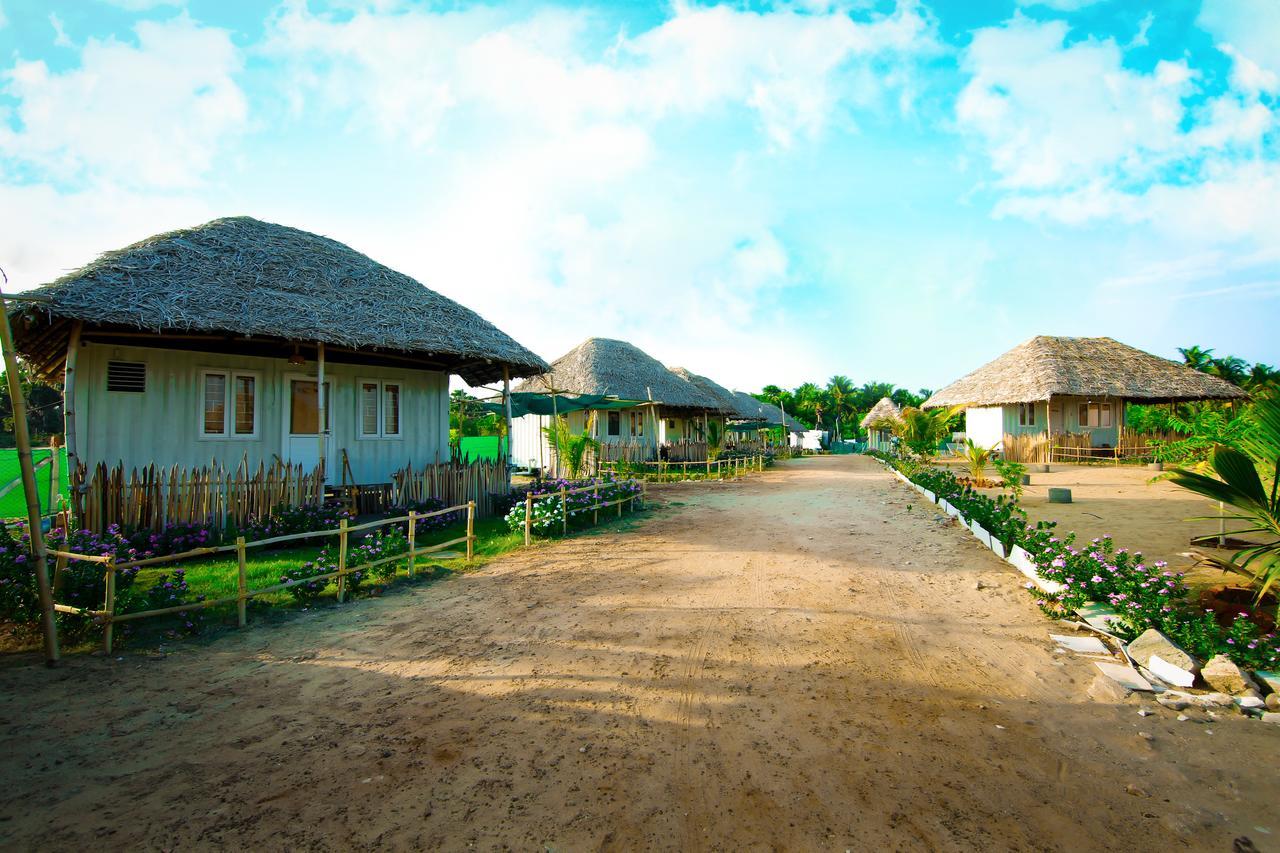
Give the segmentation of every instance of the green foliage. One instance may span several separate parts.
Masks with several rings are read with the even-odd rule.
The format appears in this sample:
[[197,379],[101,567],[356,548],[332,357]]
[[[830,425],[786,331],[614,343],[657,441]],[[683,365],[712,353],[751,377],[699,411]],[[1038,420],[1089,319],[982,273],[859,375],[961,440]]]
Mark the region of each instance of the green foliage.
[[962,411],[961,407],[931,409],[927,410],[912,406],[903,409],[898,419],[893,422],[894,431],[904,448],[924,460],[929,460],[936,456],[939,446],[949,434],[952,419]]
[[1003,486],[1010,491],[1015,500],[1020,500],[1024,489],[1022,479],[1026,472],[1026,464],[1006,459],[1002,457],[996,457],[991,462],[1003,480]]
[[542,428],[554,450],[559,464],[565,476],[571,479],[575,479],[581,476],[588,451],[597,451],[601,445],[593,437],[595,413],[593,411],[588,417],[582,433],[575,435],[570,428],[566,416],[555,417],[549,426]]
[[1268,541],[1242,549],[1228,559],[1206,556],[1203,562],[1249,577],[1260,599],[1280,583],[1280,394],[1272,393],[1257,400],[1244,417],[1245,423],[1237,442],[1244,450],[1223,446],[1215,447],[1208,459],[1208,469],[1212,474],[1185,469],[1172,472],[1167,478],[1183,488],[1234,508],[1236,512],[1225,517],[1244,526],[1230,532],[1231,535],[1258,534]]
[[971,477],[976,485],[980,485],[984,480],[986,466],[990,464],[992,452],[990,448],[984,448],[978,445],[971,439],[967,438],[963,450],[963,457],[968,467]]
[[720,457],[724,446],[724,426],[722,421],[718,420],[708,420],[706,434],[709,458],[714,460]]
[[[62,435],[64,428],[61,389],[32,379],[24,365],[19,364],[20,385],[27,410],[27,422],[33,445],[47,444],[51,435]],[[0,394],[0,447],[13,447],[15,443],[12,404],[7,391],[7,374],[0,371],[0,382],[4,383],[4,392]]]
[[931,395],[931,391],[924,389],[914,392],[883,382],[868,382],[856,387],[846,375],[831,376],[824,388],[812,383],[806,383],[789,392],[776,385],[766,385],[759,394],[753,395],[758,399],[784,408],[788,414],[802,424],[811,424],[820,429],[828,429],[844,438],[855,438],[859,433],[859,420],[881,399],[888,396],[899,406],[918,406]]
[[1153,441],[1154,455],[1160,461],[1181,465],[1190,465],[1204,463],[1214,448],[1220,446],[1237,447],[1248,426],[1247,413],[1233,418],[1224,408],[1202,406],[1188,409],[1184,412],[1166,414],[1164,418],[1165,430],[1184,437],[1171,441]]

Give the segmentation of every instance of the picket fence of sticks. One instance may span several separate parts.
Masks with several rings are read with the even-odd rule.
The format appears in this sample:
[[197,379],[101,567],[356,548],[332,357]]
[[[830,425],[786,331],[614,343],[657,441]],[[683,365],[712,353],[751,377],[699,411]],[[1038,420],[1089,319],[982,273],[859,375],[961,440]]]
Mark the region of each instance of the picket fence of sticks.
[[395,506],[407,506],[428,499],[437,499],[449,504],[474,502],[480,515],[487,518],[495,511],[495,498],[508,495],[510,491],[510,477],[507,460],[499,459],[492,461],[482,460],[468,463],[458,462],[427,464],[417,470],[410,464],[392,474],[391,503]]
[[[53,587],[60,590],[63,574],[71,560],[103,564],[105,590],[103,610],[96,610],[55,603],[54,608],[58,612],[93,618],[103,626],[103,649],[111,653],[115,623],[197,610],[232,603],[237,605],[239,627],[247,625],[247,603],[250,598],[324,580],[337,579],[337,601],[345,601],[346,579],[350,574],[392,562],[407,561],[408,576],[414,577],[416,559],[465,542],[467,563],[471,563],[474,553],[476,504],[470,502],[427,513],[410,512],[406,515],[353,525],[344,517],[337,528],[279,536],[248,542],[240,535],[232,545],[202,547],[175,554],[116,563],[111,556],[91,555],[52,549],[48,553],[56,558]],[[237,595],[150,610],[116,614],[116,576],[121,570],[149,567],[230,552],[237,554]],[[248,589],[246,553],[250,549],[289,542],[338,536],[338,569],[323,574],[278,583],[259,589]],[[351,533],[408,522],[408,551],[351,566],[347,564]],[[466,511],[466,532],[464,536],[420,548],[416,544],[418,521],[461,511]]]
[[[562,534],[567,534],[569,514],[567,498],[571,495],[591,492],[594,497],[592,504],[575,510],[575,514],[591,511],[593,515],[593,524],[599,524],[599,510],[611,507],[617,507],[617,516],[621,518],[624,504],[634,510],[634,501],[638,499],[644,505],[647,495],[647,488],[644,480],[639,480],[640,491],[612,501],[601,501],[599,496],[600,484],[569,489],[563,486],[560,490],[537,495],[527,492],[525,496],[524,529],[524,545],[531,545],[533,533],[532,524],[534,502],[542,500],[560,500]],[[621,482],[637,483],[635,479]]]
[[102,534],[112,523],[129,530],[163,530],[167,525],[182,524],[209,526],[216,530],[243,527],[252,516],[262,517],[281,504],[292,506],[320,505],[324,499],[324,485],[320,468],[305,469],[301,464],[288,464],[277,459],[269,465],[264,462],[252,469],[246,456],[236,467],[228,467],[215,460],[208,466],[191,467],[150,465],[132,469],[126,477],[123,464],[110,467],[101,462],[89,473],[82,463],[71,474],[71,504],[78,527]]
[[[659,482],[690,479],[695,475],[700,475],[704,478],[725,479],[735,478],[749,472],[763,472],[765,464],[765,456],[759,455],[747,457],[733,457],[728,459],[697,461],[662,461],[622,463],[621,468],[628,475]],[[599,465],[600,474],[619,473],[619,463],[604,462]]]

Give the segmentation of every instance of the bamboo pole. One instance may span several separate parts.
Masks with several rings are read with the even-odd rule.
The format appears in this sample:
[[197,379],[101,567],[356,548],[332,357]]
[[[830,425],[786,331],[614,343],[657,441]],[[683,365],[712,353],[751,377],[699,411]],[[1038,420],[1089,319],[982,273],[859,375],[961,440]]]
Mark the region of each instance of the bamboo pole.
[[63,396],[64,400],[64,431],[67,453],[68,473],[75,472],[79,459],[77,441],[77,432],[75,416],[75,381],[83,322],[77,319],[73,324],[69,334],[67,354],[65,363]]
[[507,486],[510,487],[510,475],[513,465],[513,456],[512,427],[513,423],[512,412],[512,402],[510,388],[510,374],[509,367],[504,365],[503,370],[503,391],[506,427]]
[[408,547],[409,553],[407,567],[407,573],[409,578],[413,578],[415,573],[415,558],[416,534],[417,516],[416,512],[411,510],[408,514]]
[[599,524],[599,485],[595,484],[593,488],[593,495],[592,499],[593,503],[593,524]]
[[344,601],[348,537],[348,522],[345,518],[340,520],[339,533],[339,548],[337,586],[337,599],[340,604]]
[[472,562],[474,553],[474,543],[475,539],[474,532],[475,502],[469,501],[467,507],[467,531],[466,554],[466,560],[468,563]]
[[6,302],[0,297],[0,349],[2,349],[13,418],[15,439],[28,514],[30,542],[34,560],[40,607],[46,666],[54,666],[59,658],[58,638],[50,581],[47,570],[47,558],[42,528],[42,521],[28,429],[26,401],[23,395]]
[[527,547],[531,544],[531,537],[532,515],[533,500],[531,492],[527,492],[525,500],[524,535],[524,542]]
[[247,623],[247,573],[245,539],[242,535],[236,538],[236,548],[238,568],[238,586],[237,611],[239,627],[244,627]]
[[61,441],[59,436],[53,435],[50,439],[50,486],[47,506],[50,513],[56,512],[60,496],[60,481]]
[[114,618],[116,606],[116,570],[114,566],[108,566],[105,575],[104,617],[103,649],[106,654],[111,654],[113,645]]
[[327,446],[326,423],[325,368],[325,346],[323,342],[317,342],[317,424],[320,478],[320,490],[323,495],[326,469],[326,454]]
[[562,516],[562,534],[567,536],[567,519],[568,515],[567,506],[567,491],[565,487],[562,487],[560,491]]

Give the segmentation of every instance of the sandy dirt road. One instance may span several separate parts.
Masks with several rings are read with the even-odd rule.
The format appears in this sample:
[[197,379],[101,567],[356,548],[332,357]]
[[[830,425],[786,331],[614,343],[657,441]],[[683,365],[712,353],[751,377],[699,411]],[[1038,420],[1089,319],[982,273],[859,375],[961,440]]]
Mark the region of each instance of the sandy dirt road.
[[1227,850],[1242,834],[1266,851],[1280,841],[1280,727],[1233,718],[1179,722],[1163,708],[1139,717],[1139,700],[1112,706],[1087,699],[1092,665],[1053,654],[1046,621],[1019,587],[1020,577],[865,458],[804,459],[738,483],[667,488],[662,506],[630,532],[615,531],[527,549],[473,574],[235,634],[163,657],[75,658],[54,673],[12,663],[0,673],[0,767],[4,786],[0,846],[7,849],[468,849],[562,850],[729,849]]

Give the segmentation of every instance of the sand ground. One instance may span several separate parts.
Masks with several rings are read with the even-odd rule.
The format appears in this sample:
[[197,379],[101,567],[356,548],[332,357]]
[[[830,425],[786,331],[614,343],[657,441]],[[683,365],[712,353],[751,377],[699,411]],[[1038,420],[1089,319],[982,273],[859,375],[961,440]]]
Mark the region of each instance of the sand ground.
[[[1198,551],[1224,557],[1234,552],[1191,545],[1192,537],[1219,533],[1220,523],[1216,520],[1190,520],[1218,514],[1218,505],[1159,478],[1159,472],[1136,466],[1052,464],[1048,473],[1032,473],[1021,502],[1031,521],[1056,520],[1060,531],[1075,531],[1082,540],[1110,534],[1118,546],[1141,552],[1148,561],[1162,560],[1178,571],[1186,572],[1189,582],[1199,587],[1242,582],[1242,578],[1209,568],[1196,568],[1191,552]],[[1066,487],[1072,490],[1072,504],[1049,504],[1048,487]],[[959,474],[965,473],[963,464],[947,459],[947,464]],[[1239,523],[1227,521],[1226,531],[1235,530]],[[993,470],[987,469],[990,479],[999,479]],[[984,490],[994,495],[1000,490]]]
[[1138,698],[1112,705],[1087,699],[1092,663],[1053,652],[1046,621],[1019,586],[1021,577],[865,457],[793,460],[766,474],[727,484],[693,484],[663,489],[656,512],[635,527],[524,549],[475,573],[241,632],[162,656],[78,657],[52,672],[12,659],[0,672],[0,848],[23,850],[146,849],[893,850],[1226,850],[1242,834],[1266,851],[1280,838],[1280,778],[1274,772],[1280,727],[1234,717],[1177,721],[1171,712]]

